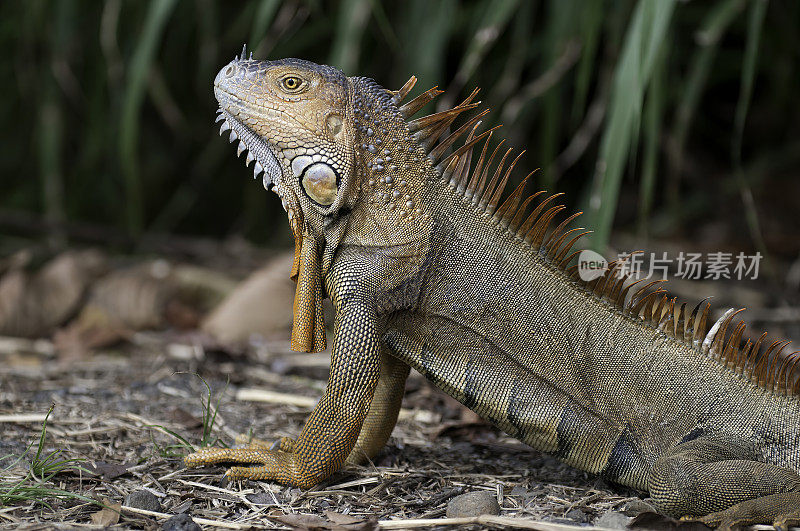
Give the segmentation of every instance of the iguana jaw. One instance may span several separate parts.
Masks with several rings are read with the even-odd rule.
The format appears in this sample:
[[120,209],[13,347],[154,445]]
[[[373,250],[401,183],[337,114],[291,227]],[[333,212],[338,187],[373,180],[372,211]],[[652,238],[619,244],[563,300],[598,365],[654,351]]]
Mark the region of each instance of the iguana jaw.
[[278,160],[266,141],[259,137],[250,129],[243,124],[224,108],[219,108],[217,122],[223,122],[220,128],[220,134],[230,131],[229,142],[238,141],[237,154],[247,153],[245,163],[247,167],[255,160],[254,173],[256,179],[263,171],[263,184],[265,189],[269,190],[279,182],[282,173]]
[[274,191],[281,199],[282,206],[289,216],[290,222],[300,210],[295,197],[291,189],[283,184],[283,173],[280,162],[274,151],[277,148],[244,124],[223,106],[227,98],[217,95],[221,105],[216,122],[222,122],[220,129],[220,135],[229,131],[229,142],[238,141],[237,154],[239,156],[246,152],[245,165],[248,166],[255,161],[254,168],[254,179],[263,174],[262,181],[265,189]]

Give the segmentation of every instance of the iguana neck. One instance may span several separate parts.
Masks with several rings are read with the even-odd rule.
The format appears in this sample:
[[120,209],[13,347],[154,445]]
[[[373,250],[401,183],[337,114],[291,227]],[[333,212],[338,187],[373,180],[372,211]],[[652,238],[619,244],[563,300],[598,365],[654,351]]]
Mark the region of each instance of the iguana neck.
[[348,216],[347,229],[342,236],[341,244],[377,248],[388,248],[402,246],[421,246],[430,238],[431,218],[429,211],[421,209],[421,199],[428,182],[435,177],[435,171],[425,152],[418,144],[411,142],[407,124],[395,105],[391,103],[388,91],[367,78],[351,78],[353,123],[357,138],[354,144],[356,152],[355,162],[357,179],[354,192],[358,198]]

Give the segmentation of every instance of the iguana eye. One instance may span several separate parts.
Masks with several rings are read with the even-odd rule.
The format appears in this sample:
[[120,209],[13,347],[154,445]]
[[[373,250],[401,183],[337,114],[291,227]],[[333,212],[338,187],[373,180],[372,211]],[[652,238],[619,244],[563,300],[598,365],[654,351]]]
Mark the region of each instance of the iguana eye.
[[299,77],[290,75],[285,77],[281,79],[280,83],[282,88],[288,92],[297,92],[302,89],[304,85],[303,81]]
[[336,173],[330,166],[324,163],[319,162],[309,166],[303,174],[301,183],[304,190],[313,201],[323,206],[329,206],[335,201],[338,190]]

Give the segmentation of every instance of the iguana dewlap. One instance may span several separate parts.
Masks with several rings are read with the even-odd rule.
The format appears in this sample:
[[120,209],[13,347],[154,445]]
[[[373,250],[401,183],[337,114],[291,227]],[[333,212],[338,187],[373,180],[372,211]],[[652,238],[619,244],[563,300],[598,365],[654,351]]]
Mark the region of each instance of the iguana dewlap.
[[437,386],[509,434],[576,467],[650,493],[665,514],[701,516],[710,524],[773,522],[784,525],[800,521],[800,353],[787,354],[782,343],[764,339],[740,345],[744,325],[735,323],[732,311],[715,323],[708,322],[709,306],[690,308],[617,274],[620,264],[592,283],[581,282],[568,266],[580,229],[565,230],[573,215],[551,230],[552,220],[564,207],[539,194],[524,198],[525,181],[500,204],[501,193],[519,156],[489,144],[491,132],[477,133],[481,112],[450,132],[455,117],[476,107],[475,92],[453,109],[414,119],[413,115],[440,92],[434,88],[405,103],[415,78],[398,91],[388,91],[365,77],[347,77],[334,68],[299,60],[255,61],[242,54],[219,72],[214,83],[222,127],[263,177],[265,186],[281,197],[296,244],[292,276],[297,280],[292,348],[316,352],[326,347],[321,302],[329,296],[336,311],[330,378],[327,389],[296,441],[284,438],[275,448],[203,449],[185,458],[188,466],[228,461],[259,465],[230,468],[229,477],[273,480],[305,488],[317,484],[349,462],[373,455],[384,445],[395,425],[409,366],[421,372]]

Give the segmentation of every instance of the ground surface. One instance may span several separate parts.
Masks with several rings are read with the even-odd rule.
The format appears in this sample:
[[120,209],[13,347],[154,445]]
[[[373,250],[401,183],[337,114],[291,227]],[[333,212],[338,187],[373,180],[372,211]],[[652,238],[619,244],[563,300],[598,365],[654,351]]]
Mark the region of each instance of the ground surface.
[[[27,340],[0,337],[0,528],[105,527],[158,529],[174,515],[189,515],[205,527],[249,528],[354,529],[427,527],[443,523],[448,502],[464,492],[491,492],[501,507],[500,515],[471,527],[555,529],[561,524],[590,525],[601,517],[642,510],[642,494],[615,486],[564,465],[502,435],[412,372],[399,422],[391,441],[370,466],[346,468],[309,492],[266,482],[223,482],[224,467],[186,470],[181,459],[187,451],[180,438],[195,446],[200,445],[208,382],[216,415],[210,437],[231,446],[238,435],[249,433],[263,439],[298,436],[306,417],[326,386],[329,359],[324,355],[294,354],[283,340],[238,346],[215,344],[194,332],[181,335],[169,331],[103,335],[95,344],[126,338],[120,345],[92,348],[86,340],[78,350],[59,348],[58,333],[40,334],[51,339]],[[716,318],[726,307],[748,306],[749,333],[756,337],[764,328],[776,337],[800,338],[800,314],[796,302],[800,285],[800,258],[789,267],[786,283],[719,281],[698,282],[670,281],[669,290],[683,300],[695,301],[701,296],[714,296]],[[229,250],[206,253],[197,261],[241,279],[267,261],[265,255]],[[45,414],[53,405],[40,460],[62,449],[50,462],[51,470],[63,459],[81,460],[42,484],[30,477]],[[149,283],[114,284],[106,291],[138,301],[164,285]],[[127,497],[142,490],[153,494],[157,512],[145,513]],[[44,486],[52,492],[24,495],[22,500],[10,500],[8,496]],[[257,301],[270,300],[269,311],[276,312],[275,296],[256,296]],[[631,242],[620,241],[620,249],[639,248]],[[96,501],[118,509],[103,511]],[[283,313],[292,313],[290,295]],[[61,491],[62,499],[53,496],[52,488]],[[275,337],[289,338],[285,329]],[[287,266],[279,270],[284,281]],[[215,263],[229,256],[228,263]]]
[[[297,513],[322,516],[328,523],[328,512],[382,520],[444,517],[447,502],[457,494],[482,489],[497,494],[503,515],[569,522],[588,522],[611,510],[619,510],[637,496],[635,492],[612,486],[540,454],[485,425],[415,374],[410,380],[401,419],[390,443],[371,466],[345,469],[309,492],[265,482],[222,482],[223,467],[193,470],[183,468],[177,439],[166,432],[170,430],[196,445],[201,437],[202,402],[208,395],[200,374],[212,387],[212,405],[219,404],[213,435],[229,446],[237,435],[250,432],[261,438],[297,436],[314,400],[319,397],[327,379],[326,355],[299,355],[288,352],[286,343],[267,343],[238,354],[214,351],[167,334],[138,334],[134,345],[96,353],[89,359],[64,364],[48,355],[48,343],[17,341],[4,345],[0,370],[0,456],[24,453],[26,446],[39,440],[42,416],[53,403],[54,409],[48,424],[45,452],[63,449],[63,458],[79,458],[85,471],[67,471],[54,477],[51,484],[65,491],[120,504],[128,494],[145,488],[159,498],[162,513],[173,515],[181,513],[238,527],[273,527],[281,524],[267,517]],[[91,524],[94,518],[104,522],[97,506],[81,500],[45,498],[51,509],[31,501],[0,508],[0,526],[40,528],[56,523],[67,526]],[[158,528],[165,518],[138,514],[123,508],[117,527]],[[7,482],[23,477],[33,451],[4,475]],[[311,525],[302,519],[292,523]]]

